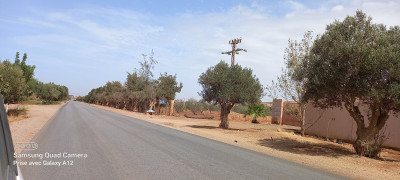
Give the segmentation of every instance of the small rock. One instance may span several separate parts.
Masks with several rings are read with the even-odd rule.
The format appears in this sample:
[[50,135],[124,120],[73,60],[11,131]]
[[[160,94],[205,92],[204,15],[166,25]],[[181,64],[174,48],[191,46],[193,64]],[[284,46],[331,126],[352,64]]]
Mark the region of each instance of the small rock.
[[278,132],[282,132],[281,128],[278,128],[277,130]]
[[235,140],[233,141],[236,143],[239,141]]

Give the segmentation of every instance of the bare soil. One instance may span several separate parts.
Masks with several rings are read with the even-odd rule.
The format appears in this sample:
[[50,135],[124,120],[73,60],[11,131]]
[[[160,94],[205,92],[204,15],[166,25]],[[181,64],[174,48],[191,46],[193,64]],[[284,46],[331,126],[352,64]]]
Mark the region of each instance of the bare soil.
[[[9,117],[9,122],[12,138],[14,143],[19,142],[30,142],[31,140],[36,134],[46,123],[65,103],[54,105],[22,105],[18,104],[10,105],[9,109],[19,108],[24,107],[28,109],[26,115],[17,117]],[[17,154],[22,150],[16,150]]]
[[312,136],[307,136],[303,137],[298,134],[299,128],[294,126],[270,124],[270,117],[260,118],[260,124],[252,124],[250,117],[244,118],[239,114],[232,113],[229,117],[230,129],[222,129],[218,127],[219,123],[219,115],[217,112],[201,115],[200,116],[216,115],[216,118],[212,120],[206,119],[195,119],[182,117],[158,115],[146,115],[142,113],[127,111],[96,105],[91,105],[93,106],[124,115],[183,131],[237,146],[245,148],[298,163],[339,174],[356,179],[400,179],[400,151],[389,149],[384,149],[380,155],[382,159],[372,159],[356,155],[351,144],[346,143],[340,144],[325,141]]

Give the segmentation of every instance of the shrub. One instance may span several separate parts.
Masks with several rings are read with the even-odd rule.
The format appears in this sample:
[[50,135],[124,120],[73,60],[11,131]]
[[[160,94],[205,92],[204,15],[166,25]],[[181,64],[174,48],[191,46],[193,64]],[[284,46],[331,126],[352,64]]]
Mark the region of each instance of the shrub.
[[240,114],[244,114],[247,109],[247,106],[240,104],[235,104],[237,105],[233,106],[232,111],[233,111]]
[[175,111],[179,113],[184,112],[186,109],[185,105],[185,101],[181,100],[176,100],[174,104]]

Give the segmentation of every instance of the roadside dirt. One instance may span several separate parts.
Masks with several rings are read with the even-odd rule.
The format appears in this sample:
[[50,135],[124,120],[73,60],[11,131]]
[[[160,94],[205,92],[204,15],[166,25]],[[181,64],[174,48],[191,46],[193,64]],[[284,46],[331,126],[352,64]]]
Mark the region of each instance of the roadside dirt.
[[321,169],[356,179],[400,179],[400,151],[388,149],[384,149],[381,154],[381,159],[372,159],[359,156],[355,154],[351,144],[346,143],[340,144],[329,142],[313,137],[303,137],[297,134],[300,128],[292,126],[269,124],[268,118],[263,119],[260,124],[252,124],[249,120],[233,117],[230,121],[230,130],[218,128],[219,120],[199,119],[191,119],[183,117],[160,116],[150,115],[117,109],[96,105],[92,106],[150,122],[219,141],[259,152],[309,166]]
[[[14,143],[19,142],[30,142],[31,140],[36,134],[46,123],[65,103],[54,105],[20,105],[16,104],[9,107],[11,109],[22,106],[28,109],[24,119],[17,118],[17,120],[13,119],[15,120],[9,122],[12,138]],[[18,154],[22,150],[15,150]]]

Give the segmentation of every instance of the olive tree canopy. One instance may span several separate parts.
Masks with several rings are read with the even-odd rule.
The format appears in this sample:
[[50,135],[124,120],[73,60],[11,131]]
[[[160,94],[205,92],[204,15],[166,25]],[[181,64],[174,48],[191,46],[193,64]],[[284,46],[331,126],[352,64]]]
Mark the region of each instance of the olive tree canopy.
[[[354,17],[347,16],[343,21],[337,21],[327,26],[325,33],[316,39],[313,46],[310,57],[310,61],[305,65],[302,73],[308,80],[305,85],[306,91],[304,101],[312,100],[313,104],[319,107],[325,108],[330,107],[343,107],[346,109],[357,124],[357,138],[354,144],[354,148],[359,155],[374,157],[378,156],[382,143],[379,137],[379,132],[384,126],[389,116],[389,112],[400,112],[400,30],[398,26],[387,29],[384,25],[371,23],[371,18],[358,10]],[[366,105],[369,109],[367,113],[363,113],[360,104]]]
[[201,74],[198,81],[201,85],[203,89],[199,94],[205,101],[221,105],[221,122],[220,127],[224,128],[228,128],[228,116],[232,107],[237,103],[241,103],[243,104],[247,103],[251,104],[259,102],[263,94],[263,88],[258,79],[252,74],[252,70],[248,68],[243,68],[237,64],[230,67],[227,63],[222,61],[213,67],[210,67],[206,72]]

